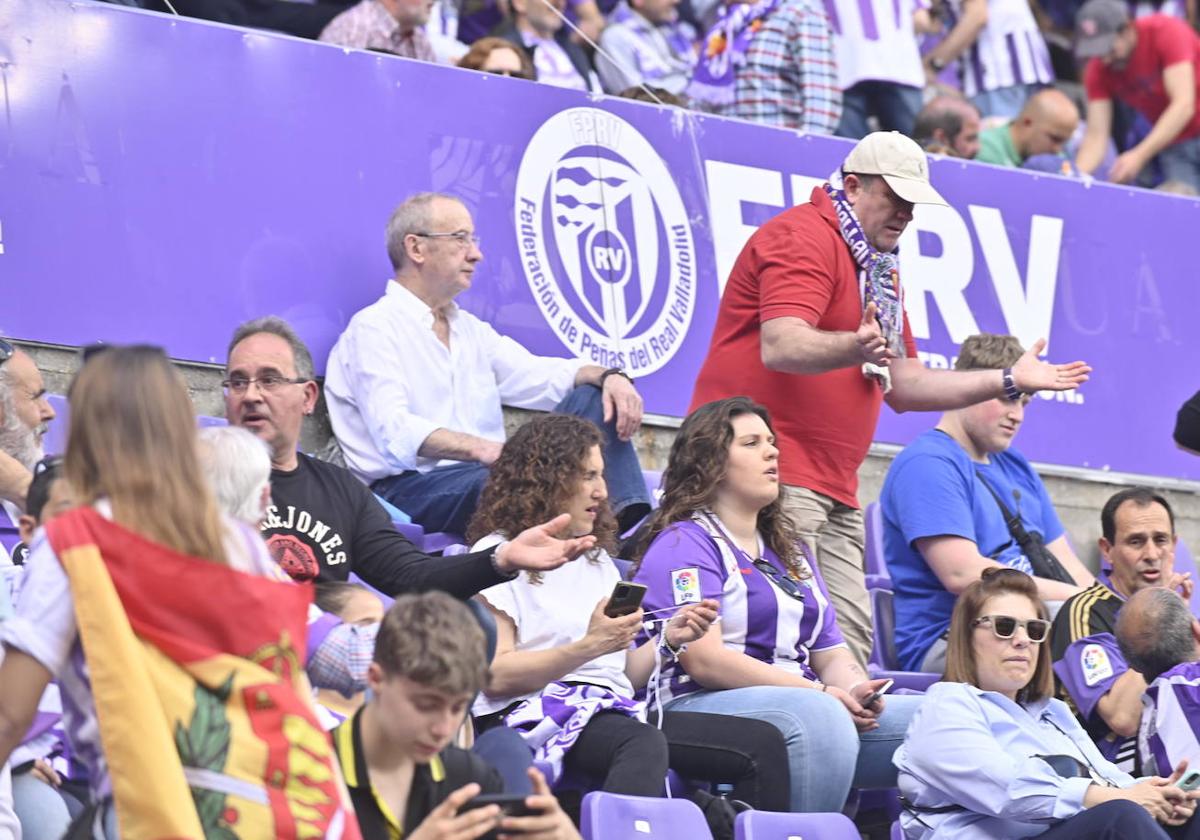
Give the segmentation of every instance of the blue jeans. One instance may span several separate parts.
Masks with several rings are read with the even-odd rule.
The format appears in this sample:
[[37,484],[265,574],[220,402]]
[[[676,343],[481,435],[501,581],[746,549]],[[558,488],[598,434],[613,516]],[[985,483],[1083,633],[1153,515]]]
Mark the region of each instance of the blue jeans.
[[872,115],[877,118],[880,130],[888,131],[895,130],[907,136],[912,135],[916,117],[922,106],[922,89],[889,82],[870,80],[857,83],[843,93],[843,111],[840,123],[835,133],[839,136],[854,139],[862,139],[870,130],[868,119]]
[[814,689],[771,686],[757,686],[721,691],[702,691],[679,698],[670,704],[670,710],[717,713],[758,719],[771,723],[783,734],[788,753],[791,784],[791,810],[797,812],[837,812],[842,810],[851,788],[890,788],[896,785],[897,771],[892,762],[893,754],[903,741],[911,718],[923,697],[915,695],[894,695],[886,698],[884,711],[875,730],[859,734],[843,704],[833,696]]
[[[372,490],[406,513],[426,530],[463,534],[477,506],[480,493],[488,475],[488,467],[476,462],[463,462],[435,468],[427,472],[408,471],[399,475],[377,480],[372,485]],[[610,507],[618,514],[629,505],[639,503],[648,505],[648,496],[640,464],[632,442],[619,440],[613,422],[604,423],[601,390],[593,385],[582,385],[574,388],[555,408],[555,413],[574,415],[593,422],[604,434],[603,452]]]
[[28,840],[57,840],[65,834],[71,819],[65,800],[55,788],[26,771],[13,776],[12,781],[14,808],[22,827],[22,837]]
[[971,98],[972,103],[979,109],[983,117],[1002,117],[1008,120],[1014,119],[1019,113],[1027,99],[1045,86],[1040,84],[1018,84],[979,93]]
[[1200,191],[1200,136],[1174,143],[1160,152],[1158,158],[1162,169],[1163,181],[1181,181]]

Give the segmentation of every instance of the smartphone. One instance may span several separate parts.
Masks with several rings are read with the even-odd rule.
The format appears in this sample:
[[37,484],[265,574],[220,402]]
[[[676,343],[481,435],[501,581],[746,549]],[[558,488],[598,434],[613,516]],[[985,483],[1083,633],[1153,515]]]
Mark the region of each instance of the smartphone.
[[876,703],[885,694],[894,686],[894,680],[888,679],[881,687],[866,698],[860,703],[864,708],[868,708]]
[[[468,801],[458,812],[461,813],[489,805],[499,805],[502,817],[520,817],[540,815],[542,812],[529,809],[525,803],[526,796],[518,794],[498,793],[491,794],[481,794]],[[499,832],[495,829],[481,836],[478,840],[497,840]]]
[[1184,791],[1191,791],[1200,788],[1200,769],[1190,769],[1178,780],[1176,784],[1178,788]]
[[631,614],[639,609],[647,589],[644,585],[622,581],[619,581],[614,587],[608,603],[605,608],[604,613],[608,618],[616,618]]

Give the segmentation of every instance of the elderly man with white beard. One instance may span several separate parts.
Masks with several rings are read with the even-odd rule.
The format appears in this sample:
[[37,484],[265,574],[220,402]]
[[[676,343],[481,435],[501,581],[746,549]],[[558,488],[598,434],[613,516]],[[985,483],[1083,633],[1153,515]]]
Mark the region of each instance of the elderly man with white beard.
[[0,566],[13,563],[13,552],[20,543],[17,521],[24,509],[25,498],[35,465],[43,456],[43,439],[49,424],[57,415],[49,403],[41,374],[31,357],[0,338],[0,548]]

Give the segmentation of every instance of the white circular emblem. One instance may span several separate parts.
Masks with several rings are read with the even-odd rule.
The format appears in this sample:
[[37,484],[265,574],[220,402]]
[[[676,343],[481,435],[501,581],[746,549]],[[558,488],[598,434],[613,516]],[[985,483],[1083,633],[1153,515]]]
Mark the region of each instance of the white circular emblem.
[[517,177],[514,213],[522,266],[536,302],[553,332],[574,355],[605,367],[620,367],[637,376],[652,373],[667,363],[678,349],[690,325],[695,306],[695,253],[691,228],[682,199],[663,160],[647,140],[627,121],[596,108],[573,108],[554,115],[539,128],[527,146]]

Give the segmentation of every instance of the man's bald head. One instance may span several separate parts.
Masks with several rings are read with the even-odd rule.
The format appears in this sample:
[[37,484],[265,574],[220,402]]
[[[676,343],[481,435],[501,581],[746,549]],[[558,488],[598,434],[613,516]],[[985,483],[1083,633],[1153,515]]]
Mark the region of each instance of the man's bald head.
[[927,152],[969,159],[975,158],[979,151],[980,113],[972,103],[961,95],[942,94],[933,98],[922,109],[915,120],[913,137]]
[[1047,88],[1036,93],[1027,100],[1021,111],[1013,121],[1010,128],[1014,146],[1022,160],[1041,154],[1061,154],[1065,146],[1079,125],[1079,112],[1073,101],[1063,92],[1053,88]]
[[1143,675],[1147,683],[1179,664],[1200,659],[1200,626],[1181,597],[1172,590],[1161,586],[1142,589],[1133,595],[1120,609],[1116,630],[1117,640],[1128,664]]

